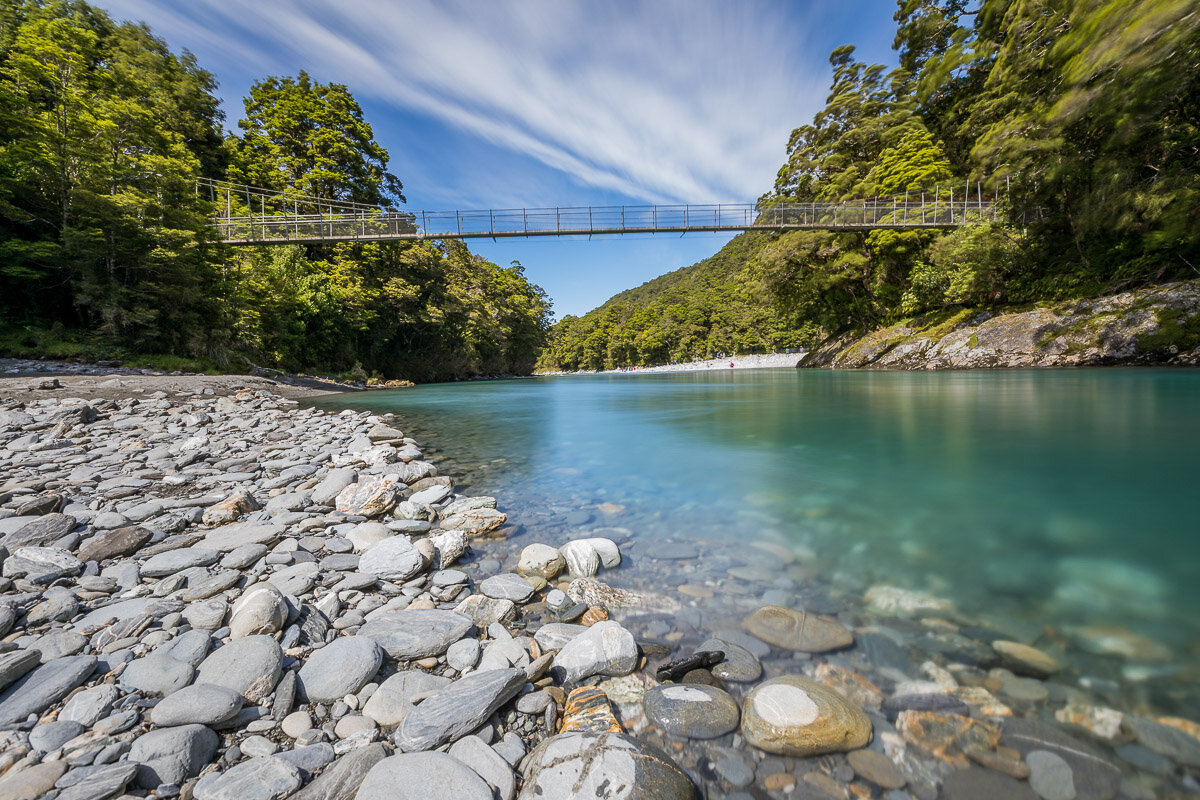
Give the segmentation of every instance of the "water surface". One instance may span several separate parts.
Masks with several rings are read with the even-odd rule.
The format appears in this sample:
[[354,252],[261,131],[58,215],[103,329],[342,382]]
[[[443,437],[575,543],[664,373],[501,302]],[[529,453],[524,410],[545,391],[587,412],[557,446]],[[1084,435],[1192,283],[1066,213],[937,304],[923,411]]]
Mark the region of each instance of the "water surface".
[[1150,637],[1184,660],[1200,655],[1200,589],[1195,578],[1200,546],[1196,483],[1200,430],[1200,370],[1110,369],[942,372],[936,373],[781,370],[579,376],[425,386],[326,399],[318,404],[396,413],[401,426],[470,494],[494,494],[511,517],[514,550],[533,541],[559,543],[587,531],[615,525],[637,540],[660,538],[784,543],[820,576],[855,593],[877,582],[924,590],[951,600],[963,611],[1017,631],[1117,628]]

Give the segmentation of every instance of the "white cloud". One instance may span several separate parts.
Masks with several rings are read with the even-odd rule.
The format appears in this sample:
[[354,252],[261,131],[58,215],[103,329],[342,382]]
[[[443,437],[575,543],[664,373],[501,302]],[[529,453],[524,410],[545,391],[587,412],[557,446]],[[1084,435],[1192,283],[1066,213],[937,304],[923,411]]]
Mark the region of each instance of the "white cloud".
[[188,46],[213,68],[207,57],[238,64],[251,74],[293,74],[303,67],[322,79],[346,83],[355,94],[426,114],[567,174],[582,183],[650,202],[736,202],[752,200],[771,186],[790,130],[810,118],[823,97],[827,76],[813,72],[796,19],[780,18],[788,4],[669,0],[613,2],[381,0],[354,3],[334,0],[258,0],[252,3],[192,0],[185,4],[154,0],[99,0],[119,17],[145,20],[175,47]]

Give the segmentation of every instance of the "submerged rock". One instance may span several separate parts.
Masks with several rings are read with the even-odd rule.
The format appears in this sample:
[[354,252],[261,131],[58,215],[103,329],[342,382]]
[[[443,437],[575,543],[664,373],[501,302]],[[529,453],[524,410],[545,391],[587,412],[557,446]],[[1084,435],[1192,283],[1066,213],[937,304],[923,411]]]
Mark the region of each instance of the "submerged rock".
[[853,634],[844,626],[830,618],[778,606],[768,605],[760,608],[743,621],[743,625],[750,633],[768,643],[783,648],[798,651],[816,653],[844,648],[854,643]]
[[872,738],[872,725],[867,716],[837,693],[818,683],[798,676],[783,676],[761,683],[746,697],[742,714],[742,733],[752,745],[768,752],[801,757],[848,751],[866,746]]

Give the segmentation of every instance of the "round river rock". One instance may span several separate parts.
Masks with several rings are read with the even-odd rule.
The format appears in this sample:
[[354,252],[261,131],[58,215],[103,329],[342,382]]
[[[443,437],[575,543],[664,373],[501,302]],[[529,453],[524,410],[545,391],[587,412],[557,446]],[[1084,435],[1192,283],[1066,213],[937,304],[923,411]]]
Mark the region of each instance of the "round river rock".
[[643,701],[646,715],[660,728],[670,735],[695,739],[712,739],[728,733],[737,727],[740,715],[738,705],[727,693],[715,687],[703,685],[664,685],[655,687],[646,693]]
[[767,752],[800,757],[855,750],[869,744],[872,734],[872,726],[866,715],[836,692],[819,683],[797,676],[781,676],[760,684],[747,696],[743,708],[742,732],[751,744]]

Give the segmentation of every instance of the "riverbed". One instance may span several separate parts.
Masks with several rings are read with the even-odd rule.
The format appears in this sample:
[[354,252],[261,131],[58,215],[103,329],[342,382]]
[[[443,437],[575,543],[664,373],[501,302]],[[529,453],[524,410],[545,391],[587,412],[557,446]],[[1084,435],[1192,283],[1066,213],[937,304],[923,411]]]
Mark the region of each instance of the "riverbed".
[[[498,561],[530,542],[558,543],[615,530],[630,541],[627,565],[607,578],[615,584],[705,585],[715,598],[699,602],[715,616],[725,600],[771,591],[770,574],[759,587],[732,572],[750,541],[782,547],[794,555],[809,583],[856,609],[873,586],[894,586],[944,600],[959,613],[1025,641],[1053,641],[1082,673],[1095,672],[1161,704],[1160,713],[1200,714],[1193,664],[1200,653],[1200,589],[1196,586],[1195,454],[1200,443],[1200,373],[1191,370],[1115,369],[977,371],[928,373],[767,369],[686,374],[573,376],[431,386],[318,400],[318,405],[391,412],[470,492],[497,496],[511,523]],[[643,555],[666,542],[698,547],[695,559],[657,560]],[[784,581],[773,599],[794,600],[797,587]]]

